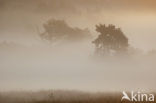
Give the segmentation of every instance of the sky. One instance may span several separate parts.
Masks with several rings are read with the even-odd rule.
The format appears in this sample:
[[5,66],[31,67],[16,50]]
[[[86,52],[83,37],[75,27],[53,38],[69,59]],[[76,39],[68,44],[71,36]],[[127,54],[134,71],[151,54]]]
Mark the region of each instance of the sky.
[[[8,90],[45,89],[49,88],[60,89],[75,89],[95,91],[108,90],[123,90],[124,87],[129,90],[136,89],[148,90],[155,89],[155,66],[155,57],[146,56],[142,57],[137,56],[135,60],[131,60],[132,58],[129,61],[123,60],[112,61],[103,63],[88,61],[88,59],[94,50],[94,46],[91,42],[99,35],[95,30],[95,25],[100,24],[113,24],[120,28],[129,39],[130,46],[147,51],[154,49],[156,49],[156,28],[156,1],[154,0],[0,0],[0,42],[6,41],[15,44],[17,43],[19,47],[15,48],[16,46],[0,49],[0,90]],[[40,32],[44,32],[43,24],[52,19],[65,20],[67,24],[73,28],[76,27],[83,29],[88,28],[93,37],[85,42],[79,42],[78,44],[64,45],[59,45],[59,48],[44,44],[38,34],[38,27]],[[47,46],[44,47],[38,46],[42,43]],[[22,44],[27,44],[32,45],[28,47]]]
[[156,0],[76,0],[78,1],[72,0],[13,0],[15,1],[9,0],[0,0],[0,17],[1,21],[0,26],[0,36],[1,40],[9,40],[30,42],[34,42],[34,39],[38,38],[37,32],[36,28],[39,27],[41,32],[43,29],[42,24],[48,20],[52,18],[61,19],[65,20],[68,24],[75,27],[84,28],[88,28],[92,33],[92,35],[97,36],[97,34],[95,31],[95,25],[100,23],[105,24],[114,24],[122,29],[125,34],[129,37],[129,41],[131,45],[137,48],[140,48],[144,50],[148,50],[155,49],[156,47],[154,44],[156,43],[155,39],[156,30],[155,32],[156,22],[155,15],[156,9]]

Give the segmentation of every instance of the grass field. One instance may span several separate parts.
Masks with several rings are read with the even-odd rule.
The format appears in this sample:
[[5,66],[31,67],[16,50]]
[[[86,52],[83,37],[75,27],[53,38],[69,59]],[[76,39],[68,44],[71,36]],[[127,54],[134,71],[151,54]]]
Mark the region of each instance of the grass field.
[[[16,92],[18,91],[10,92],[1,92],[0,95],[0,103],[137,103],[135,102],[131,102],[126,100],[122,101],[121,102],[122,94],[123,93],[117,92],[106,92],[108,93],[101,92],[93,93],[78,91],[74,91],[56,90],[50,90],[48,91],[39,91],[35,92],[29,91],[24,91]],[[156,103],[156,102],[136,102],[139,103]]]

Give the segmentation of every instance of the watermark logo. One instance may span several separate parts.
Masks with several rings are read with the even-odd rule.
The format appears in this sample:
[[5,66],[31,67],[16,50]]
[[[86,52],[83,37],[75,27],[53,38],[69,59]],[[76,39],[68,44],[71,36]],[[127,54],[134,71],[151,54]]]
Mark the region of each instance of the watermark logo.
[[146,101],[147,102],[154,102],[155,101],[154,98],[155,100],[154,96],[155,98],[154,94],[144,93],[131,91],[129,96],[125,91],[121,92],[123,93],[123,98],[122,96],[121,101],[126,100],[134,102],[140,101],[138,102],[142,101],[141,102],[145,101],[144,102]]

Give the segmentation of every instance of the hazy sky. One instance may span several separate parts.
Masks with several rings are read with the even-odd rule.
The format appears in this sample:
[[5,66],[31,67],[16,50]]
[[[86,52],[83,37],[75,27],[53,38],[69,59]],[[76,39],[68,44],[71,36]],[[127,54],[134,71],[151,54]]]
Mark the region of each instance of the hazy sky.
[[50,18],[62,19],[66,20],[68,24],[72,26],[76,26],[82,28],[89,28],[92,32],[93,35],[97,35],[95,32],[95,25],[99,23],[111,24],[112,23],[122,28],[124,32],[129,38],[131,44],[136,47],[144,49],[152,49],[156,48],[155,43],[156,43],[155,36],[156,38],[156,33],[155,29],[156,25],[156,13],[155,15],[156,9],[156,0],[75,0],[20,0],[0,0],[0,38],[8,40],[18,40],[32,42],[34,41],[34,36],[37,37],[36,27],[42,27],[42,24],[46,22]]
[[[92,63],[92,61],[87,61],[89,57],[90,53],[93,53],[94,47],[92,49],[91,40],[86,40],[86,43],[78,45],[73,45],[65,46],[58,48],[50,48],[44,47],[42,48],[32,47],[21,48],[14,51],[14,47],[12,48],[6,48],[6,51],[0,50],[0,78],[1,84],[0,90],[25,89],[31,89],[54,88],[72,89],[95,90],[121,90],[124,88],[135,88],[154,89],[156,84],[155,83],[155,58],[138,57],[136,61],[126,62],[120,60],[116,63],[110,64],[114,62],[106,63]],[[21,43],[29,43],[31,44],[41,42],[38,35],[37,28],[40,28],[39,32],[43,32],[42,24],[48,20],[52,18],[65,20],[71,27],[88,28],[91,32],[94,37],[95,37],[99,34],[95,32],[95,25],[100,23],[109,24],[114,24],[122,29],[125,34],[129,39],[130,44],[135,47],[140,48],[145,50],[156,49],[156,6],[156,0],[0,0],[0,41],[11,41]]]

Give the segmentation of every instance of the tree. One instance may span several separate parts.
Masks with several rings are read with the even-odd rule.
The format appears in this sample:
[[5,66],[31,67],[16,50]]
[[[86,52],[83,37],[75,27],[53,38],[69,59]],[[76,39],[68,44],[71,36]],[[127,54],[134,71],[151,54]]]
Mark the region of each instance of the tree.
[[129,45],[128,43],[128,39],[121,30],[120,28],[116,28],[115,25],[109,24],[111,25],[106,26],[104,23],[104,25],[100,24],[98,25],[96,25],[96,31],[100,33],[100,35],[98,35],[98,37],[92,42],[95,44],[96,48],[96,53],[99,55],[115,55],[117,54],[126,52]]
[[58,40],[74,41],[84,40],[85,39],[91,36],[91,35],[88,29],[83,29],[72,27],[71,27],[63,20],[50,19],[50,20],[46,22],[43,26],[45,31],[42,33],[40,33],[40,36],[41,38],[50,42],[54,42]]

